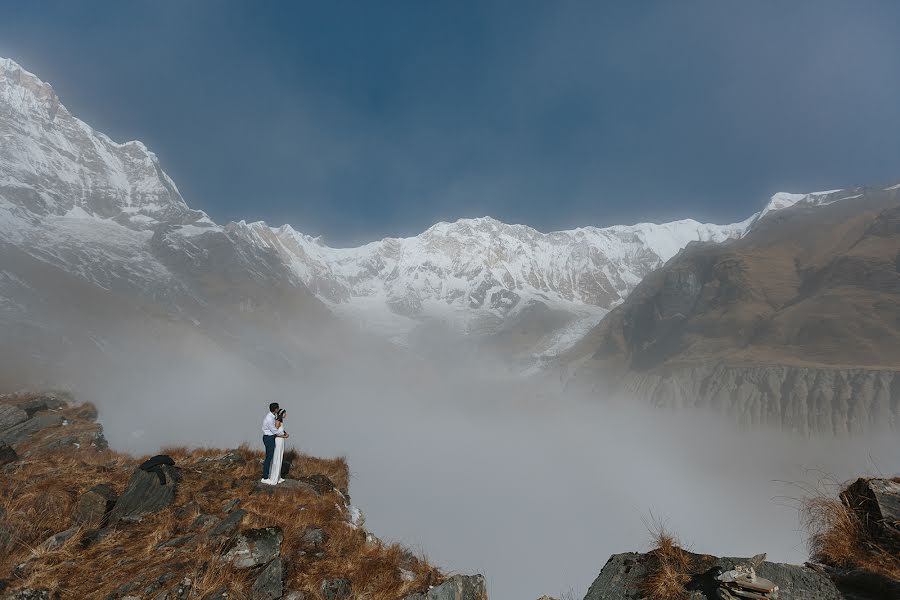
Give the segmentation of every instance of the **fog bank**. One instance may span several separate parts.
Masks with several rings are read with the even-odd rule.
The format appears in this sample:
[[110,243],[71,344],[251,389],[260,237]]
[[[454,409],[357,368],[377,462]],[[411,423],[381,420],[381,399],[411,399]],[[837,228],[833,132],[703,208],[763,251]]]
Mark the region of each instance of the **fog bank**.
[[64,376],[81,398],[97,401],[108,439],[113,448],[151,454],[165,444],[232,446],[245,442],[260,448],[260,424],[270,400],[288,408],[289,445],[317,456],[347,455],[352,471],[350,494],[367,515],[367,528],[384,540],[402,542],[452,572],[484,572],[492,600],[514,600],[571,591],[580,598],[612,553],[650,548],[646,522],[651,515],[666,522],[693,550],[718,554],[749,555],[765,551],[775,561],[801,562],[806,558],[805,535],[799,528],[797,483],[815,485],[824,475],[840,481],[863,474],[900,472],[900,441],[889,436],[852,439],[802,438],[774,431],[740,432],[714,416],[657,412],[624,402],[566,396],[549,384],[492,378],[430,364],[407,369],[389,368],[371,357],[350,357],[303,375],[266,375],[242,360],[207,350],[203,353],[108,356],[105,365],[81,365]]

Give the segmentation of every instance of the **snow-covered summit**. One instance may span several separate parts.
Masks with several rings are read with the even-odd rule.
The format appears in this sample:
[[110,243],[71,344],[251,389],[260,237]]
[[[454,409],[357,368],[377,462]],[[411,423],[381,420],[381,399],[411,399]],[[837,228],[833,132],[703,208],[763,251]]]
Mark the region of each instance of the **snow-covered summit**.
[[117,143],[70,114],[50,85],[9,59],[0,59],[0,196],[17,208],[38,215],[59,215],[74,214],[115,220],[134,229],[144,229],[158,223],[189,223],[205,217],[203,213],[189,209],[174,183],[161,169],[158,158],[139,141]]

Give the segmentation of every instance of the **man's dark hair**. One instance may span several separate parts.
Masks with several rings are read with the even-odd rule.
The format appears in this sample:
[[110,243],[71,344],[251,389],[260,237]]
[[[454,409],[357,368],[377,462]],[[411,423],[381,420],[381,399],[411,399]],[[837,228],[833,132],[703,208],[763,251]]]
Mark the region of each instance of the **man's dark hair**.
[[279,409],[279,404],[276,402],[272,402],[274,403],[270,403],[269,408],[270,412],[274,412],[275,410]]

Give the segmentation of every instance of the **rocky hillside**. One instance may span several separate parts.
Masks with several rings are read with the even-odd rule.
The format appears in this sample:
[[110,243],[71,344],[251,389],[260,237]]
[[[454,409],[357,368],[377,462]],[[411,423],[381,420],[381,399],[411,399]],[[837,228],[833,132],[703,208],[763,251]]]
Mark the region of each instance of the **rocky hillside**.
[[108,450],[91,404],[75,404],[62,394],[0,396],[0,594],[4,600],[89,598],[167,600],[244,598],[253,600],[300,599],[335,600],[355,598],[426,600],[487,600],[483,577],[446,576],[422,558],[397,545],[383,543],[365,528],[361,511],[350,503],[347,465],[342,458],[327,460],[291,453],[286,456],[285,483],[273,488],[257,484],[262,454],[243,447],[229,450],[173,448],[162,450],[176,462],[150,471],[138,467],[148,457],[135,457]]
[[845,192],[847,199],[816,208],[796,206],[765,215],[745,237],[722,244],[690,244],[658,271],[645,278],[623,305],[617,308],[567,356],[565,377],[572,386],[587,386],[604,393],[616,391],[662,406],[704,406],[735,415],[744,425],[769,424],[804,432],[856,433],[880,427],[897,428],[900,423],[900,243],[900,185],[884,189],[863,188]]

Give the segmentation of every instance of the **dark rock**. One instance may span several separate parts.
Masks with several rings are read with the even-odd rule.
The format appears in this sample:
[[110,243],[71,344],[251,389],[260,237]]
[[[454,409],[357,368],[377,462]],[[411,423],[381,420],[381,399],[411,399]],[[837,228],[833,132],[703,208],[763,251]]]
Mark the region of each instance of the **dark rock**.
[[846,569],[817,564],[809,564],[809,566],[818,570],[829,576],[843,593],[848,600],[862,598],[871,598],[875,599],[888,598],[900,598],[900,581],[868,571],[857,569]]
[[328,538],[328,534],[324,529],[312,526],[308,526],[304,530],[301,536],[298,555],[303,558],[318,560],[325,558],[326,554],[324,550]]
[[59,549],[67,541],[80,531],[80,527],[76,526],[51,536],[42,543],[40,547],[45,550],[51,551]]
[[284,566],[281,559],[276,558],[270,562],[256,579],[253,584],[251,590],[251,596],[252,600],[276,600],[282,598],[283,594],[283,582],[285,574]]
[[483,576],[479,575],[468,576],[460,575],[456,575],[446,580],[444,583],[431,589],[421,597],[427,600],[487,600],[486,584]]
[[230,562],[237,568],[250,568],[259,566],[267,563],[279,556],[283,537],[283,533],[280,527],[269,527],[267,528],[247,530],[238,535],[229,549],[224,556],[224,560]]
[[110,484],[97,484],[86,492],[82,494],[75,509],[73,519],[75,523],[86,527],[99,528],[105,524],[107,517],[117,501],[117,495]]
[[326,579],[321,582],[320,588],[321,594],[325,600],[343,600],[351,598],[352,590],[350,579],[340,578],[334,579]]
[[241,500],[237,498],[223,502],[222,507],[222,512],[227,513],[231,512],[241,504]]
[[27,420],[29,416],[26,411],[17,406],[5,404],[0,404],[0,434],[1,434],[10,428]]
[[193,522],[190,527],[190,530],[195,531],[206,531],[214,527],[220,523],[221,519],[213,515],[201,514]]
[[855,511],[861,521],[877,539],[881,540],[900,552],[900,481],[894,481],[887,479],[869,479],[859,478],[841,493],[841,499],[847,507]]
[[13,463],[18,460],[18,456],[14,449],[5,443],[0,442],[0,466]]
[[0,441],[10,445],[18,444],[34,434],[47,428],[61,426],[64,420],[62,416],[57,414],[39,414],[10,428],[0,433]]
[[109,515],[108,522],[113,525],[122,520],[138,520],[144,515],[157,512],[169,506],[174,502],[179,474],[176,468],[168,465],[162,465],[158,467],[165,477],[166,483],[161,485],[156,473],[137,469],[133,473],[125,490],[116,503]]
[[[612,555],[589,589],[584,600],[634,600],[641,597],[640,585],[652,571],[656,560],[652,554],[625,553]],[[833,582],[826,576],[811,568],[763,561],[756,570],[759,576],[770,580],[779,586],[780,600],[844,600]],[[737,564],[747,564],[751,559],[737,558],[718,558],[711,556],[688,553],[691,558],[691,572],[695,575],[688,587],[694,590],[690,593],[689,600],[707,600],[708,592],[704,587],[705,575],[715,567],[725,570],[733,569]]]
[[101,429],[95,433],[91,442],[91,446],[101,450],[108,449],[108,442],[105,437]]
[[247,512],[241,508],[231,513],[219,523],[209,532],[211,536],[230,536],[236,533]]
[[304,530],[301,537],[301,549],[306,550],[318,550],[323,548],[328,539],[328,534],[324,529],[312,526],[308,526]]
[[16,402],[17,406],[25,410],[29,417],[34,416],[38,412],[50,410],[58,410],[64,408],[68,405],[67,401],[54,395],[41,395],[36,397],[20,400]]

